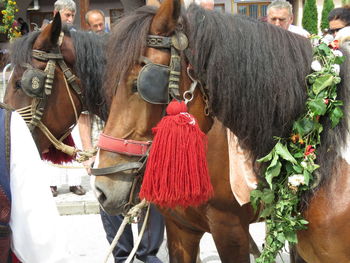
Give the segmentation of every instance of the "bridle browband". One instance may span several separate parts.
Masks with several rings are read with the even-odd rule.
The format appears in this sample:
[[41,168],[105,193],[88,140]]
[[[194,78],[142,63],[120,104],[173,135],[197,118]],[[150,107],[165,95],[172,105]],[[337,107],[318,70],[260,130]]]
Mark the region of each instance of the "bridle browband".
[[83,108],[84,108],[82,92],[80,87],[77,82],[77,78],[65,62],[60,50],[60,46],[63,40],[63,33],[61,33],[58,44],[49,52],[47,52],[40,50],[32,50],[32,57],[40,61],[48,62],[44,70],[36,69],[31,65],[24,62],[21,66],[28,68],[23,74],[21,80],[23,91],[29,96],[33,98],[31,105],[17,110],[26,122],[32,134],[36,126],[39,128],[57,149],[71,156],[75,156],[78,151],[76,148],[67,145],[62,142],[71,132],[74,126],[69,128],[60,139],[57,139],[41,121],[48,99],[52,92],[55,75],[55,70],[57,66],[60,68],[64,75],[65,84],[74,110],[76,121],[78,120],[78,114],[73,100],[71,96],[69,87],[71,87],[78,97]]

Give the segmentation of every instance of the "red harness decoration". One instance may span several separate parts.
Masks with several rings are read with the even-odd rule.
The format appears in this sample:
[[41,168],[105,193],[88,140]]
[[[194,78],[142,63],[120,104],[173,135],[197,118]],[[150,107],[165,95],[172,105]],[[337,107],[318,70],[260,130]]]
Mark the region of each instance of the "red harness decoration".
[[146,153],[151,144],[150,142],[138,141],[132,140],[128,140],[117,138],[112,137],[105,134],[101,133],[99,137],[98,146],[100,148],[107,151],[114,152],[126,155],[133,156],[144,156]]
[[148,160],[140,193],[140,198],[144,198],[149,201],[164,207],[171,207],[180,206],[184,207],[200,205],[208,200],[213,194],[213,189],[211,184],[207,166],[206,153],[207,140],[205,135],[200,129],[194,117],[187,112],[187,108],[184,102],[172,101],[168,106],[166,111],[168,115],[164,117],[152,131],[155,135]]

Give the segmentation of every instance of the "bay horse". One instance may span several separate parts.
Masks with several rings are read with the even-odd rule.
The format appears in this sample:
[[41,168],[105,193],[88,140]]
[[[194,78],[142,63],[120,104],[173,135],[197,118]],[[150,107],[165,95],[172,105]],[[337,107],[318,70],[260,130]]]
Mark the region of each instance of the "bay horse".
[[[102,78],[104,73],[105,61],[103,45],[104,39],[96,35],[62,26],[60,15],[58,13],[52,22],[41,31],[35,31],[16,40],[11,46],[10,58],[14,71],[7,87],[4,99],[4,103],[19,111],[28,124],[40,153],[44,153],[51,149],[53,141],[61,141],[68,135],[75,124],[82,110],[87,110],[105,120],[107,111],[105,106],[102,88]],[[69,147],[68,148],[69,154],[74,154]],[[59,146],[65,148],[61,143]],[[69,159],[67,155],[64,159]]]
[[[139,74],[147,64],[169,66],[174,47],[180,54],[180,95],[189,90],[194,75],[204,86],[196,90],[192,101],[188,103],[189,112],[194,115],[201,128],[208,136],[208,147],[207,158],[214,196],[198,207],[159,208],[165,217],[170,261],[184,263],[195,262],[201,237],[206,232],[211,232],[222,262],[249,262],[248,249],[248,226],[255,216],[250,205],[239,206],[230,190],[226,130],[226,126],[237,136],[240,146],[249,153],[254,169],[260,173],[255,161],[268,153],[275,144],[274,136],[289,137],[292,125],[304,110],[307,97],[304,78],[311,72],[312,48],[309,40],[290,32],[245,16],[226,14],[205,10],[193,4],[185,11],[181,9],[181,1],[164,0],[159,9],[144,7],[121,19],[113,30],[108,47],[107,72],[103,90],[112,98],[109,107],[109,116],[102,136],[109,139],[110,147],[100,148],[98,169],[96,169],[95,190],[101,205],[109,214],[123,214],[130,204],[138,201],[137,194],[140,188],[140,171],[142,177],[142,165],[133,165],[140,162],[139,155],[127,150],[113,149],[112,144],[121,145],[131,142],[145,148],[153,138],[152,129],[162,119],[169,94],[164,95],[164,80],[163,71],[158,68],[153,74],[154,79],[148,91],[139,88]],[[314,190],[304,211],[305,218],[310,222],[308,230],[298,233],[299,241],[297,249],[307,262],[348,262],[347,242],[333,242],[350,239],[340,228],[324,218],[341,220],[342,224],[348,226],[345,215],[348,210],[340,200],[346,200],[347,163],[341,161],[343,174],[341,182],[331,179],[330,175],[340,154],[339,150],[345,142],[347,125],[345,118],[336,129],[330,130],[328,125],[324,132],[323,144],[319,151],[319,161],[322,165],[319,187]],[[346,103],[348,89],[345,85],[339,90],[341,99]],[[326,247],[331,248],[327,259],[322,258]],[[337,200],[328,200],[329,193],[339,196]],[[182,42],[182,33],[188,37],[188,46]],[[176,36],[177,41],[170,40],[171,36]],[[345,75],[343,84],[349,82]],[[343,191],[334,191],[336,186]],[[326,233],[330,240],[323,238]],[[147,151],[141,158],[143,162]],[[340,230],[335,232],[329,229]]]

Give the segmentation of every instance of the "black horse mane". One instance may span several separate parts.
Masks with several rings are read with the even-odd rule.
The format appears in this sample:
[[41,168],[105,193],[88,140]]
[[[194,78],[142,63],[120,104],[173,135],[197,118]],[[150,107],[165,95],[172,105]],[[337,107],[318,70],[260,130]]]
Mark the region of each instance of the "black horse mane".
[[[104,101],[104,94],[102,88],[103,75],[105,70],[105,63],[106,65],[104,50],[105,52],[104,43],[105,39],[95,34],[83,31],[70,30],[65,25],[62,30],[66,35],[71,36],[75,48],[76,60],[74,67],[78,77],[82,83],[84,95],[84,102],[88,110],[99,115],[101,118],[106,119],[107,113],[106,103]],[[32,57],[31,51],[34,43],[41,31],[34,31],[16,40],[11,46],[11,62],[14,65],[19,65],[23,63],[31,63]]]
[[[207,10],[193,4],[182,15],[181,20],[189,40],[189,47],[185,53],[197,76],[206,86],[209,91],[212,113],[238,137],[240,145],[251,154],[253,163],[268,153],[276,143],[274,136],[286,138],[291,136],[292,124],[304,112],[307,95],[306,90],[306,76],[311,72],[312,48],[310,41],[303,37],[272,25],[255,20],[245,16],[225,14]],[[135,12],[121,19],[114,28],[108,46],[107,74],[108,78],[103,84],[108,98],[112,98],[119,81],[128,74],[133,65],[137,64],[145,49],[146,39],[152,19],[157,9],[150,7],[142,7]],[[330,124],[325,121],[325,129],[322,136],[322,144],[317,153],[321,164],[320,172],[321,178],[321,184],[329,179],[336,158],[340,156],[340,148],[344,145],[347,131],[346,117],[336,129],[330,129]],[[348,86],[342,85],[339,89],[339,97],[348,105]],[[348,75],[349,71],[341,70]],[[342,83],[349,83],[346,79]]]
[[[266,23],[262,23],[246,16],[223,14],[206,10],[195,5],[191,5],[188,11],[188,23],[190,27],[190,49],[186,54],[200,80],[204,82],[209,90],[210,99],[212,110],[215,116],[238,137],[240,145],[251,153],[253,162],[267,154],[276,143],[274,136],[285,138],[290,137],[293,122],[305,111],[306,95],[306,84],[305,77],[311,72],[312,48],[308,39]],[[346,144],[348,129],[347,117],[345,116],[336,128],[332,130],[329,118],[320,119],[325,128],[321,137],[321,144],[317,151],[317,161],[320,165],[318,182],[320,186],[328,182],[335,169],[335,161],[341,156],[341,150]],[[342,67],[341,74],[342,82],[338,89],[338,96],[344,103],[344,113],[348,114],[349,96],[349,60]]]
[[305,77],[310,71],[312,52],[311,44],[307,39],[271,25],[240,15],[225,15],[218,12],[208,11],[195,5],[191,5],[188,11],[190,30],[190,50],[187,55],[197,75],[206,85],[209,90],[212,111],[238,138],[241,146],[250,152],[254,161],[268,153],[276,143],[273,137],[289,137],[292,124],[304,110],[306,96],[305,83]]

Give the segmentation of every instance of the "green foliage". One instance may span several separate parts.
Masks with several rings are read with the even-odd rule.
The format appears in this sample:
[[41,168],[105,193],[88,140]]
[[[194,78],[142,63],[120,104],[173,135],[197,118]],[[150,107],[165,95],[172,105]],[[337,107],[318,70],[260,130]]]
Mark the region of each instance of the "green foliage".
[[322,31],[329,28],[328,15],[331,10],[334,9],[334,4],[333,0],[324,0],[322,13],[321,22],[321,29]]
[[305,30],[312,34],[317,34],[318,32],[318,25],[317,27],[318,19],[318,15],[317,11],[316,0],[306,0],[305,3],[303,12],[302,25]]
[[292,136],[288,138],[277,138],[277,143],[270,153],[257,161],[267,163],[263,176],[266,180],[259,183],[258,188],[251,193],[251,202],[254,209],[263,208],[259,216],[266,220],[267,233],[263,252],[256,262],[261,263],[273,263],[277,255],[284,246],[286,241],[297,244],[297,231],[306,229],[308,223],[298,210],[302,194],[310,190],[313,182],[313,172],[320,167],[315,162],[317,153],[316,148],[321,143],[320,138],[323,128],[319,121],[320,116],[329,117],[333,127],[338,124],[343,115],[341,107],[343,103],[337,99],[337,85],[340,81],[339,72],[339,66],[344,60],[343,54],[338,50],[332,50],[330,44],[316,36],[311,39],[314,45],[314,60],[311,66],[314,72],[306,77],[308,97],[305,112],[293,125]]
[[18,12],[17,5],[18,4],[14,1],[8,0],[10,1],[4,0],[0,0],[0,3],[2,3],[4,7],[4,8],[1,12],[3,16],[3,18],[0,25],[0,33],[6,33],[9,39],[11,39],[20,36],[20,32],[19,34],[17,27],[14,25],[14,21],[15,13]]

